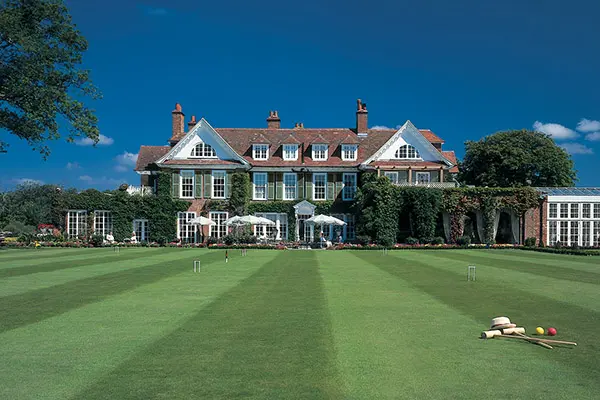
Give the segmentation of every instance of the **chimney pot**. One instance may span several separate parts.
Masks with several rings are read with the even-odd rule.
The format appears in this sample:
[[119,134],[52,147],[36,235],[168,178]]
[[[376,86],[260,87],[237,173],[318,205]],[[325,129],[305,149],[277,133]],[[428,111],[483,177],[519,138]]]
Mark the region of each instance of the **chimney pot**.
[[278,116],[278,112],[276,111],[271,111],[269,112],[269,116],[267,119],[267,128],[270,129],[280,129],[281,124],[281,120]]
[[368,133],[368,112],[366,107],[366,103],[362,103],[361,99],[357,99],[356,123],[356,133]]

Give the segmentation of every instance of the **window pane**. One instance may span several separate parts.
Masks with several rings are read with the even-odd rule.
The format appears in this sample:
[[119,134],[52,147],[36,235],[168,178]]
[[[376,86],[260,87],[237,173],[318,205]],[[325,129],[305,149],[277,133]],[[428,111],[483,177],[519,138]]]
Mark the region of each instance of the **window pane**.
[[356,174],[344,174],[343,177],[343,200],[350,200],[354,198],[356,193]]
[[189,224],[189,221],[196,217],[196,212],[178,212],[178,237],[182,243],[196,243],[196,235],[197,229],[195,225]]
[[570,223],[571,227],[570,236],[570,245],[578,244],[579,234],[579,222],[577,221],[571,221]]
[[289,145],[284,145],[284,159],[287,160],[293,160],[297,159],[297,152],[298,146],[296,145],[291,145],[287,144]]
[[549,218],[557,218],[558,214],[557,212],[558,206],[556,203],[553,203],[549,204]]
[[267,199],[267,173],[253,173],[254,181],[254,198],[261,200]]
[[561,203],[560,206],[560,218],[568,218],[568,204],[564,203]]
[[575,203],[573,204],[571,204],[571,212],[570,217],[573,218],[579,218],[579,204]]
[[223,171],[213,171],[212,176],[212,191],[213,189],[212,198],[225,198],[225,177],[226,173]]
[[216,225],[210,225],[210,231],[209,235],[214,238],[218,239],[222,238],[227,235],[227,227],[225,222],[228,218],[228,212],[209,212],[209,217]]
[[180,175],[181,197],[184,198],[194,198],[194,185],[195,175],[194,171],[181,171]]
[[390,180],[393,184],[397,184],[398,182],[398,172],[384,172],[384,175],[390,179]]
[[586,221],[582,222],[582,246],[588,247],[590,246],[591,226],[591,222],[589,221]]
[[582,204],[582,218],[591,218],[591,204],[587,203],[583,203],[585,204]]
[[284,199],[287,200],[293,200],[296,198],[297,182],[297,178],[296,174],[284,174]]
[[560,242],[565,245],[568,243],[568,223],[567,221],[563,221],[561,222],[560,223]]
[[594,221],[593,224],[592,242],[592,246],[600,246],[600,221]]
[[314,174],[314,190],[313,196],[314,200],[325,200],[326,198],[327,174]]
[[313,145],[312,144],[313,150],[313,159],[316,160],[326,160],[327,158],[327,145],[317,144]]
[[347,240],[351,240],[355,239],[356,234],[355,231],[355,216],[351,214],[347,214],[345,215],[346,229],[346,238]]
[[557,233],[557,224],[560,222],[554,221],[549,221],[549,244],[551,245],[555,245],[558,240]]
[[593,206],[593,217],[597,219],[600,219],[600,203],[595,203]]
[[112,224],[112,214],[107,211],[94,211],[94,233],[100,235],[104,237],[110,233],[111,233],[113,229]]

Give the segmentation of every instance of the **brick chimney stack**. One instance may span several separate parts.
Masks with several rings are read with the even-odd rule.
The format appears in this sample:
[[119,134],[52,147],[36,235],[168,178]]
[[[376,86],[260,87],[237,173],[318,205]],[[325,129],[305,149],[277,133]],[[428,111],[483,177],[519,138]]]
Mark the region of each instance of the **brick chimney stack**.
[[280,129],[281,125],[281,121],[278,115],[278,111],[271,111],[269,112],[269,116],[267,119],[267,128],[270,129]]
[[182,139],[185,134],[185,116],[179,103],[176,103],[175,108],[172,112],[172,136],[170,140],[171,145],[173,146],[181,139]]
[[191,120],[187,123],[188,125],[188,133],[197,123],[196,118],[193,114],[191,117]]
[[357,100],[356,123],[356,129],[357,133],[368,133],[368,114],[367,107],[366,103],[362,103],[361,99]]

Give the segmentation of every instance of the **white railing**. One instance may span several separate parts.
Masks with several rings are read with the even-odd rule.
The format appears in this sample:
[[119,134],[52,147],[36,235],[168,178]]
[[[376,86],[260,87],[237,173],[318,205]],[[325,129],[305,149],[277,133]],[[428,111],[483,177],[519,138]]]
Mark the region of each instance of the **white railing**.
[[127,191],[128,194],[133,195],[149,196],[154,195],[154,188],[150,186],[128,186]]
[[415,186],[420,187],[441,188],[451,188],[458,187],[458,184],[455,182],[450,182],[430,182],[426,183],[410,182],[402,182],[396,183],[396,185],[401,186]]

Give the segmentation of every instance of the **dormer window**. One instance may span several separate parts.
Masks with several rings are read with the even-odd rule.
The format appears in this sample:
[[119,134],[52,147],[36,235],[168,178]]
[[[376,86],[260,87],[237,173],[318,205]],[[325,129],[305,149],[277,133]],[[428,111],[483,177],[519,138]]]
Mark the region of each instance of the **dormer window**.
[[343,144],[342,147],[342,160],[345,161],[353,161],[357,160],[357,147],[359,146],[352,144]]
[[328,145],[324,144],[313,144],[312,147],[312,159],[316,161],[323,161],[327,160],[328,150]]
[[411,145],[402,145],[395,153],[395,158],[398,159],[418,159],[421,157],[420,156],[417,150]]
[[190,157],[199,158],[217,158],[215,150],[209,145],[201,142],[202,143],[199,143],[193,148],[191,152]]
[[253,147],[253,159],[258,160],[267,160],[268,158],[268,147],[270,147],[266,144],[254,144]]
[[298,145],[296,144],[284,144],[283,147],[283,159],[286,161],[293,161],[298,159]]

